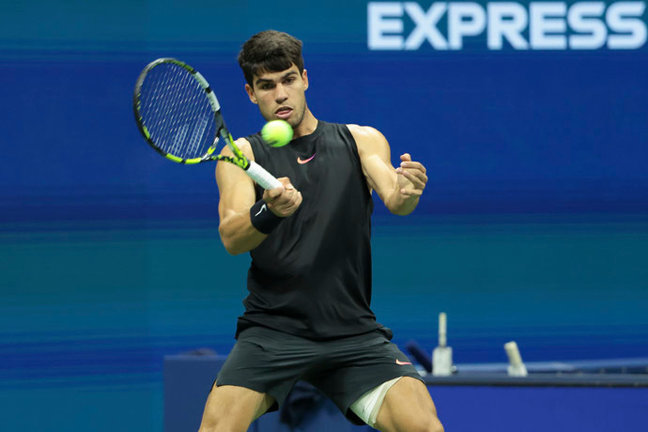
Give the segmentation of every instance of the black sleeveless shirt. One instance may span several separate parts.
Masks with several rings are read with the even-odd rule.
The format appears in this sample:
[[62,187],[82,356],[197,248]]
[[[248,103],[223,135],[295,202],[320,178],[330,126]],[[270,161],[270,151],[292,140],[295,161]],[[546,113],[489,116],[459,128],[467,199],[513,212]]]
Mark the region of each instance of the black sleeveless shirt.
[[[370,309],[371,291],[371,273],[370,226],[373,204],[369,188],[363,173],[355,141],[346,125],[327,123],[320,120],[313,134],[297,138],[284,147],[274,148],[265,145],[258,134],[247,137],[257,162],[276,177],[288,177],[293,185],[302,193],[303,202],[294,214],[284,219],[274,231],[258,246],[250,252],[252,260],[248,275],[249,296],[244,300],[245,312],[238,320],[237,336],[244,328],[259,325],[315,340],[322,340],[359,334],[381,328]],[[261,199],[264,190],[257,186],[257,199]]]

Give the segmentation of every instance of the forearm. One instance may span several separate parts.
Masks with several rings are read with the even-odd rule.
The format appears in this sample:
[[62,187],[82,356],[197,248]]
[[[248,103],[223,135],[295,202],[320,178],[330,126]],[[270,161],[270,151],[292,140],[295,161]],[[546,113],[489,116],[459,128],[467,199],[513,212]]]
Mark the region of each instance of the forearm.
[[[219,210],[220,220],[219,231],[223,244],[228,252],[233,255],[247,252],[259,246],[274,229],[287,217],[291,216],[299,207],[302,201],[301,193],[295,189],[287,177],[280,177],[281,186],[270,190],[265,190],[262,199],[253,203],[255,197],[253,188],[248,189],[242,188],[240,182],[238,194],[233,188],[221,187],[221,198],[219,204]],[[246,175],[242,180],[250,180]],[[227,180],[221,177],[221,183]]]
[[249,210],[248,212],[232,213],[222,219],[219,227],[219,231],[222,242],[228,253],[235,255],[247,252],[255,248],[264,241],[267,235],[260,232],[252,225]]
[[426,171],[424,166],[419,162],[413,160],[408,152],[400,156],[401,162],[397,168],[391,166],[389,145],[383,135],[373,128],[348,125],[350,130],[356,142],[364,174],[371,189],[375,190],[390,212],[397,215],[407,215],[413,212],[418,205],[420,197],[427,181]]
[[385,200],[385,204],[388,209],[392,214],[399,215],[403,216],[408,215],[413,212],[418,205],[420,196],[409,195],[405,195],[401,193],[400,188],[396,188],[398,189],[393,190],[390,196]]

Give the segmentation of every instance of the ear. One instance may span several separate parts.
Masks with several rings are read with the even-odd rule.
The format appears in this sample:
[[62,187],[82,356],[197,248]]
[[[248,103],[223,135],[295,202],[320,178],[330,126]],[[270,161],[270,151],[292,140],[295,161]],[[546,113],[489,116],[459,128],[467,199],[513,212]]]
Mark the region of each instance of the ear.
[[248,84],[246,82],[245,86],[246,94],[247,92],[248,96],[252,103],[257,104],[257,100],[255,96],[253,88]]
[[309,83],[307,74],[307,70],[305,68],[302,73],[302,79],[304,83],[304,90],[307,90],[309,86]]

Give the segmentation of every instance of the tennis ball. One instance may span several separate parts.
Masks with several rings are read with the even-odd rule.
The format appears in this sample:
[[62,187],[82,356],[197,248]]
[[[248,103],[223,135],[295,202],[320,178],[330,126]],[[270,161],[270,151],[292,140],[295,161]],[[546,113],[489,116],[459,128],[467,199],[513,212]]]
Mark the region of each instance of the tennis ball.
[[262,129],[261,135],[265,142],[272,147],[281,147],[286,145],[292,140],[293,134],[293,129],[285,120],[273,120],[266,123]]

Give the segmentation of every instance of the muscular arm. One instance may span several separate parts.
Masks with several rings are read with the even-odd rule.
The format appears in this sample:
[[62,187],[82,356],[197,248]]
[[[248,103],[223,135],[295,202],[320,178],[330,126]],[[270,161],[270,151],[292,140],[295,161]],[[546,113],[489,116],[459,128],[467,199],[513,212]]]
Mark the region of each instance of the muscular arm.
[[412,161],[410,155],[406,153],[400,156],[401,164],[397,169],[391,165],[391,157],[389,144],[383,135],[374,128],[354,125],[347,125],[356,142],[364,174],[370,187],[375,190],[390,212],[399,215],[406,215],[411,213],[417,206],[427,180],[425,167],[419,162]]
[[[228,252],[234,255],[250,251],[259,245],[267,236],[256,229],[252,224],[250,217],[250,208],[256,201],[254,182],[242,169],[228,162],[218,162],[216,169],[216,180],[218,185],[220,197],[219,204],[219,214],[220,218],[219,231],[223,244]],[[291,185],[289,179],[284,177],[278,179],[284,186],[264,192],[263,198],[266,202],[268,209],[278,216],[285,217],[292,215],[301,203],[301,193]],[[238,139],[236,144],[248,159],[253,160],[253,155],[249,142],[244,139]],[[229,148],[225,147],[221,154],[229,156],[234,156]]]

